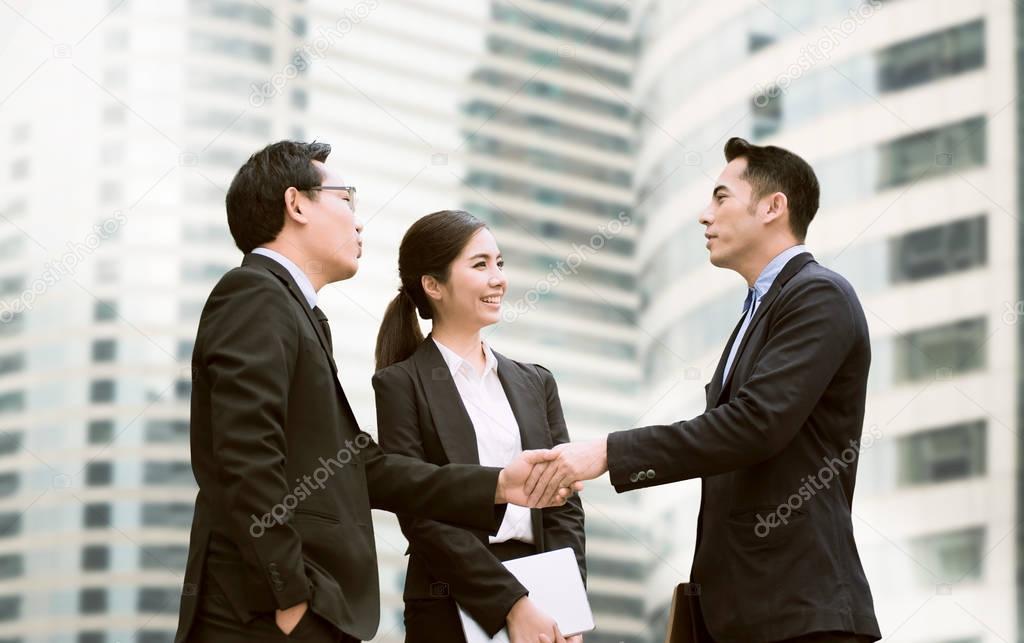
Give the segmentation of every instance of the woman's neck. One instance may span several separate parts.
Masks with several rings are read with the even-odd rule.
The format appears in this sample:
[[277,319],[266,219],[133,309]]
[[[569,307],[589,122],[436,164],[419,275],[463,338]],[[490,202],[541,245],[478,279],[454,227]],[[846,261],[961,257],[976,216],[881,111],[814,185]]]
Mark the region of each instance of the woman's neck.
[[431,333],[433,338],[473,365],[477,373],[482,372],[486,360],[483,351],[481,337],[479,329],[474,330],[458,329],[442,322],[434,324]]

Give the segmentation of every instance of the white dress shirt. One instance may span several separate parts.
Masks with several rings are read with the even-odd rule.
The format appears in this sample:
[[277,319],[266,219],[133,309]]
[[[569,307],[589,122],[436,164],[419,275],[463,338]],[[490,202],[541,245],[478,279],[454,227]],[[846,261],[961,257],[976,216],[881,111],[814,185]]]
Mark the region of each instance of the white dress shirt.
[[318,300],[318,295],[309,277],[292,261],[287,257],[273,250],[263,247],[258,247],[252,250],[252,254],[260,254],[276,261],[287,269],[305,297],[311,309],[317,306]]
[[[472,423],[475,433],[480,464],[484,466],[504,467],[523,451],[519,427],[497,373],[497,360],[487,344],[482,342],[486,360],[483,375],[478,375],[473,365],[449,348],[432,338],[442,355],[451,373],[460,397]],[[530,509],[510,504],[496,536],[489,536],[489,543],[517,540],[528,543],[534,543]]]

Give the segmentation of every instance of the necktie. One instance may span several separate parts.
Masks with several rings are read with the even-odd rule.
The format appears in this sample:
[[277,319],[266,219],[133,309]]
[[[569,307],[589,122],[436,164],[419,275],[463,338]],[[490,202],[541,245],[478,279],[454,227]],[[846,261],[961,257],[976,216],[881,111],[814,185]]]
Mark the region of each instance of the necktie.
[[747,296],[744,302],[743,311],[744,315],[743,322],[730,349],[730,352],[725,365],[722,378],[723,383],[727,381],[732,365],[752,317],[755,309],[756,294],[753,288],[748,288]]
[[333,355],[333,345],[331,332],[328,319],[321,309],[317,306],[312,309],[312,310],[318,321],[322,329],[327,340],[328,348]]

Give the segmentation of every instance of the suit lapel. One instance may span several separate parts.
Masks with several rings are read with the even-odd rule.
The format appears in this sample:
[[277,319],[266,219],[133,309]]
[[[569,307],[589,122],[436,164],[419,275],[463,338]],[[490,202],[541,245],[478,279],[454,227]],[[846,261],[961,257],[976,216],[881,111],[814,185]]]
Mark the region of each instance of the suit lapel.
[[434,426],[449,462],[463,464],[480,464],[475,430],[453,379],[451,372],[440,351],[429,335],[420,345],[412,358],[419,378],[424,389]]
[[242,265],[258,265],[267,269],[285,284],[292,296],[296,299],[317,336],[321,346],[328,358],[333,374],[337,376],[337,367],[329,343],[319,322],[314,315],[307,300],[287,269],[277,261],[259,254],[250,253],[244,257]]
[[719,398],[723,389],[722,380],[726,361],[736,337],[742,325],[745,314],[743,314],[732,332],[718,363],[717,367],[710,384],[706,397],[707,411],[711,408]]
[[729,390],[729,386],[737,370],[737,366],[752,336],[755,329],[775,300],[786,283],[808,263],[814,260],[813,256],[809,253],[802,253],[789,260],[757,307],[753,317],[745,332],[729,373],[729,377],[723,382],[717,396],[713,398],[716,405],[720,400],[722,394]]
[[550,447],[549,441],[545,440],[544,429],[547,425],[546,405],[538,399],[536,389],[530,385],[520,369],[502,355],[495,352],[498,376],[518,425],[523,450],[545,449]]

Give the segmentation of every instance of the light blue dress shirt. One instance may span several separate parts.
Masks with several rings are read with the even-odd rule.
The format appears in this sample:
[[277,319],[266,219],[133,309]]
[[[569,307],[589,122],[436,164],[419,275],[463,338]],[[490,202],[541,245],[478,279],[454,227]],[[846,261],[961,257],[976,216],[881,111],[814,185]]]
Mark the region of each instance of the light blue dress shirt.
[[808,251],[804,244],[798,244],[780,253],[767,264],[758,277],[753,287],[748,289],[747,297],[744,303],[744,319],[733,343],[723,371],[722,380],[723,384],[727,381],[734,360],[750,323],[761,300],[771,287],[781,271],[790,260],[797,255]]
[[311,309],[317,306],[318,300],[318,295],[310,279],[295,263],[285,256],[273,250],[262,247],[257,247],[251,252],[254,254],[260,254],[276,261],[287,269],[305,297]]

